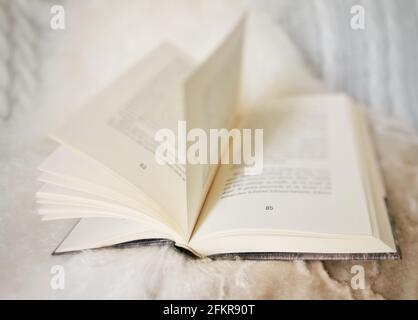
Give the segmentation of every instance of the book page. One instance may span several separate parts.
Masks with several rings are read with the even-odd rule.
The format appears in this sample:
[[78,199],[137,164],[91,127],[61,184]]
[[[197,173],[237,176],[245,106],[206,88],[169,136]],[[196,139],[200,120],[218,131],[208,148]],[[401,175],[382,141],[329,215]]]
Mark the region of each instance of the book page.
[[363,165],[364,174],[363,175],[370,200],[368,201],[372,227],[374,235],[395,251],[396,251],[396,246],[394,236],[392,230],[388,209],[386,203],[386,192],[383,178],[379,169],[379,163],[377,159],[377,151],[372,142],[372,138],[366,113],[359,108],[356,108],[354,114],[357,119],[357,137],[359,152],[363,157],[361,161]]
[[[241,65],[245,20],[243,15],[229,34],[207,61],[198,68],[188,80],[185,86],[187,124],[188,130],[196,128],[204,130],[208,138],[210,129],[231,128],[237,116],[241,71]],[[187,170],[187,181],[189,234],[193,230],[203,202],[218,166],[217,164],[192,164],[188,161]],[[214,152],[213,147],[218,151],[218,146],[209,143],[208,154]],[[189,147],[194,142],[187,142]]]
[[87,155],[107,168],[113,173],[151,198],[154,202],[159,204],[166,214],[165,218],[177,227],[177,232],[185,236],[187,227],[187,207],[185,165],[162,165],[156,162],[155,153],[157,146],[155,139],[155,132],[161,128],[171,128],[176,133],[178,121],[185,119],[183,89],[184,82],[192,70],[193,62],[179,50],[168,44],[164,44],[149,54],[95,98],[66,124],[53,135],[56,140]]
[[151,201],[145,194],[139,192],[137,188],[131,187],[120,178],[110,173],[108,169],[86,156],[69,148],[60,146],[51,154],[47,157],[39,167],[39,170],[43,172],[37,179],[49,184],[57,185],[67,189],[76,190],[85,194],[85,197],[101,196],[108,201],[116,200],[125,207],[129,207],[140,212],[146,211],[149,216],[161,221],[161,215],[163,212],[159,211],[159,206]]
[[371,235],[372,233],[363,183],[355,146],[352,106],[348,98],[337,95],[285,99],[248,113],[244,123],[244,128],[264,128],[264,166],[262,174],[252,175],[245,175],[244,167],[236,165],[221,166],[210,192],[192,237],[192,241],[218,234],[254,232],[264,233],[285,232],[319,234]]
[[72,230],[54,252],[54,254],[97,248],[101,248],[132,241],[143,240],[167,239],[174,240],[177,238],[170,234],[170,230],[165,230],[160,226],[156,227],[148,224],[123,219],[105,218],[102,217],[98,218],[83,218],[78,221]]

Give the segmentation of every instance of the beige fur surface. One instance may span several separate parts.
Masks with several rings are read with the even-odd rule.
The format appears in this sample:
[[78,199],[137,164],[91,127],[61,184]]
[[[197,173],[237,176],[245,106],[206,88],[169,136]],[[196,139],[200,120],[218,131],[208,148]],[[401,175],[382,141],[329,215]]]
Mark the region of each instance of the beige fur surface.
[[[127,249],[107,249],[53,257],[49,254],[71,226],[72,221],[42,222],[35,212],[34,195],[38,188],[36,168],[56,145],[47,139],[47,133],[77,107],[163,39],[170,39],[200,61],[214,48],[244,5],[239,1],[228,1],[228,5],[221,1],[177,1],[175,5],[158,6],[155,1],[125,1],[122,7],[118,1],[107,1],[105,6],[99,0],[65,2],[67,26],[65,31],[48,31],[44,13],[39,17],[43,30],[39,47],[39,76],[37,94],[32,97],[31,109],[17,110],[12,119],[0,127],[0,298],[39,298],[43,299],[98,298],[172,298],[176,299],[191,298],[336,299],[418,299],[418,139],[414,131],[406,129],[403,125],[375,114],[370,115],[389,198],[389,205],[395,222],[403,257],[401,261],[361,262],[290,262],[224,261],[194,260],[169,247],[146,247]],[[263,101],[290,93],[306,93],[326,90],[321,83],[310,75],[299,54],[286,34],[264,14],[253,9],[249,16],[245,57],[242,101],[245,106],[255,107]],[[65,273],[65,290],[53,290],[50,285],[51,268],[56,265],[63,266]],[[352,265],[362,265],[365,270],[365,290],[351,289]],[[41,5],[48,7],[48,0]]]

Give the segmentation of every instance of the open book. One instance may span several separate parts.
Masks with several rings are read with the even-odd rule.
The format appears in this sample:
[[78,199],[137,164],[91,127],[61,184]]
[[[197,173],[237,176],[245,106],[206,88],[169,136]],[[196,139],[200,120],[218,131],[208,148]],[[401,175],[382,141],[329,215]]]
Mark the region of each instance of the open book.
[[[240,70],[244,33],[243,18],[203,64],[197,65],[184,53],[170,44],[162,44],[105,89],[52,135],[61,145],[41,164],[39,180],[44,183],[37,195],[39,213],[44,220],[77,219],[75,226],[53,253],[62,253],[125,244],[173,243],[197,256],[239,256],[258,259],[384,259],[394,259],[399,257],[385,203],[385,192],[363,113],[344,95],[317,95],[292,97],[270,102],[256,108],[242,110],[239,106]],[[245,164],[224,164],[158,163],[155,155],[159,145],[154,137],[160,128],[168,128],[177,133],[179,121],[185,121],[187,128],[218,129],[263,129],[263,167],[259,173],[249,173]],[[221,156],[230,151],[224,143],[221,147]]]

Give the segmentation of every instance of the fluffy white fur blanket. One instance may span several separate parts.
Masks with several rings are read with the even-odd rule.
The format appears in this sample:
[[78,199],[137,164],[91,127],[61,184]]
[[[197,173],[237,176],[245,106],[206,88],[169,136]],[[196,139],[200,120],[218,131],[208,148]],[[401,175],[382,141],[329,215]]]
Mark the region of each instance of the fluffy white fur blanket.
[[[49,254],[73,223],[66,222],[41,222],[35,212],[34,195],[38,187],[36,167],[55,146],[46,137],[51,128],[66,118],[67,114],[82,103],[164,38],[171,40],[187,51],[198,61],[205,57],[221,38],[241,8],[241,2],[220,2],[178,1],[175,5],[158,5],[149,1],[108,1],[104,7],[100,0],[84,2],[64,2],[67,23],[65,31],[46,31],[41,32],[38,94],[31,97],[30,108],[17,110],[12,119],[0,126],[0,298],[248,298],[377,298],[418,298],[418,177],[418,141],[414,133],[397,124],[373,115],[372,119],[382,167],[389,194],[390,208],[396,223],[403,256],[402,261],[360,262],[275,262],[194,260],[168,247],[145,247],[122,250],[110,249],[53,257]],[[321,84],[310,76],[297,52],[287,37],[267,16],[251,10],[246,47],[243,92],[243,104],[255,107],[260,101],[289,93],[301,92],[305,93],[323,90]],[[360,264],[365,268],[366,286],[365,290],[353,290],[350,285],[351,265]],[[63,266],[65,273],[65,290],[53,290],[50,285],[51,269],[55,265]]]

